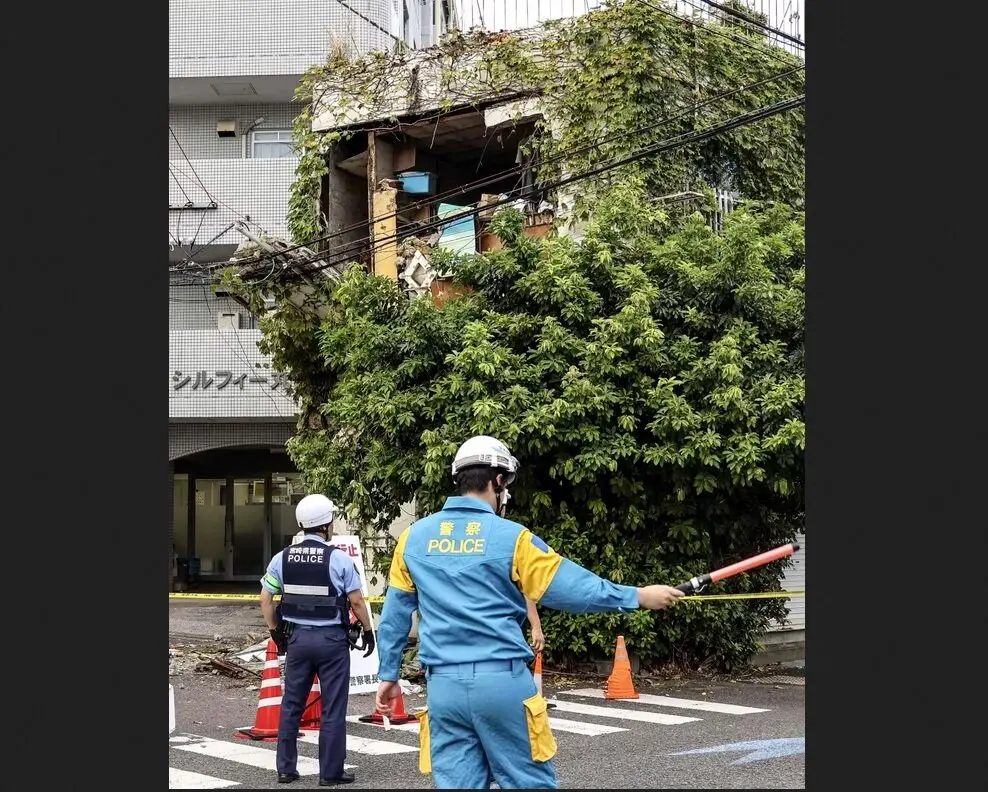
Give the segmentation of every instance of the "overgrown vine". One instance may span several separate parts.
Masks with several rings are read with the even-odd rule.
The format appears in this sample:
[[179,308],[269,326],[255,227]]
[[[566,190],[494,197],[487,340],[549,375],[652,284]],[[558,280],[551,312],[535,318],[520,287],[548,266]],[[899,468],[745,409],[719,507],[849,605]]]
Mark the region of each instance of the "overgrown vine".
[[[803,92],[802,60],[767,41],[762,33],[731,18],[722,23],[686,20],[670,6],[664,11],[642,3],[615,3],[575,19],[548,23],[538,32],[502,33],[452,31],[433,49],[412,53],[400,48],[352,59],[341,48],[305,74],[296,96],[306,107],[295,122],[295,138],[300,157],[289,203],[288,225],[298,244],[316,238],[326,227],[319,211],[319,195],[330,151],[353,133],[347,130],[313,132],[313,100],[330,103],[337,118],[350,108],[374,118],[374,107],[382,110],[381,128],[397,128],[397,118],[386,118],[394,98],[409,99],[411,109],[448,111],[497,97],[537,95],[545,113],[532,147],[543,162],[589,146],[589,150],[554,161],[539,171],[540,182],[551,182],[563,172],[581,172],[597,164],[635,152],[646,145],[709,126]],[[804,112],[797,109],[694,145],[638,161],[590,184],[581,183],[573,210],[581,220],[597,198],[597,189],[625,178],[633,170],[656,196],[714,184],[735,189],[745,197],[802,205]],[[434,85],[438,101],[430,102],[421,93]]]

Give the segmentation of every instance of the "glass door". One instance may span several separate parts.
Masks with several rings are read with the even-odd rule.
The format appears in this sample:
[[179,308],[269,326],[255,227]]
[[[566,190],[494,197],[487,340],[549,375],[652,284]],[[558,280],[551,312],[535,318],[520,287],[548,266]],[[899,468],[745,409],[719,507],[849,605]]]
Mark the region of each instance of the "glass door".
[[271,553],[268,509],[266,505],[266,483],[263,477],[233,479],[232,520],[232,534],[231,539],[233,562],[233,577],[237,580],[259,580],[265,570]]
[[206,580],[223,580],[227,571],[226,554],[226,534],[225,479],[198,479],[194,479],[194,557],[191,561],[193,576]]

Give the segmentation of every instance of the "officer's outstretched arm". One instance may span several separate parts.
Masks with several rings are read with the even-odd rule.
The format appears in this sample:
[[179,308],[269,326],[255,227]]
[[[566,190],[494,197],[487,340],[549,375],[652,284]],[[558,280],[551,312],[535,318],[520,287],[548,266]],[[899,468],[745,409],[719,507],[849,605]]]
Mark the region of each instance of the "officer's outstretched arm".
[[392,561],[389,576],[389,582],[377,635],[379,658],[379,680],[384,681],[395,681],[399,680],[402,653],[407,643],[412,624],[412,615],[418,606],[417,594],[403,556],[410,529],[406,528],[399,537]]
[[523,529],[515,544],[512,576],[527,598],[555,610],[580,613],[589,612],[623,612],[639,609],[637,587],[621,585],[605,580],[574,562],[559,555],[528,530]]

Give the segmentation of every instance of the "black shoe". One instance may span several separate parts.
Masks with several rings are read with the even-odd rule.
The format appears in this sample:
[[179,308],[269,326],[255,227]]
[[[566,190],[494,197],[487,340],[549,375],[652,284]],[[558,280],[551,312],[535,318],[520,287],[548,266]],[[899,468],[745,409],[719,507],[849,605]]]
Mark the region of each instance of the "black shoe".
[[301,775],[297,772],[289,774],[278,774],[278,783],[291,783],[299,779]]
[[354,774],[343,770],[341,777],[336,779],[329,779],[319,778],[319,786],[334,786],[353,783],[355,780]]

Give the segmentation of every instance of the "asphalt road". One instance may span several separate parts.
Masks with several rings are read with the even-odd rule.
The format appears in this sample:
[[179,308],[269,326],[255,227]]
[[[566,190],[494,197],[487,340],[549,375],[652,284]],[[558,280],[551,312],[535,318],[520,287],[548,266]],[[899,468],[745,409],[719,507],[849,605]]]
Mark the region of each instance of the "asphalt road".
[[[571,696],[548,684],[544,695],[560,704],[552,713],[559,748],[556,763],[561,788],[739,789],[804,789],[804,689],[801,685],[745,682],[690,683],[639,688],[640,701],[604,701],[587,694]],[[235,728],[253,724],[257,699],[256,682],[240,682],[221,676],[190,673],[169,679],[176,688],[177,728],[169,746],[170,788],[277,788],[272,744],[234,739]],[[415,730],[393,730],[352,722],[348,725],[348,760],[358,779],[353,788],[431,788],[431,779],[418,773]],[[290,789],[317,787],[316,745],[300,744],[303,778]],[[355,716],[369,714],[372,708],[371,695],[351,696],[350,713]],[[679,753],[742,743],[749,745],[714,753],[675,755]],[[424,704],[424,695],[406,697],[406,706],[410,711]],[[584,681],[566,686],[569,690],[599,688],[599,683]],[[648,696],[669,696],[665,703],[657,703]]]

